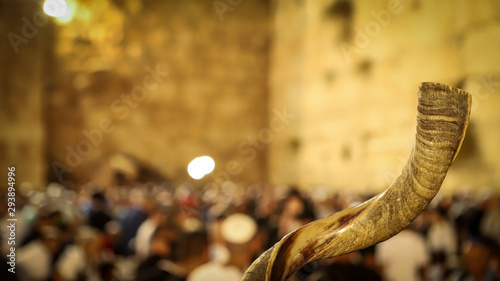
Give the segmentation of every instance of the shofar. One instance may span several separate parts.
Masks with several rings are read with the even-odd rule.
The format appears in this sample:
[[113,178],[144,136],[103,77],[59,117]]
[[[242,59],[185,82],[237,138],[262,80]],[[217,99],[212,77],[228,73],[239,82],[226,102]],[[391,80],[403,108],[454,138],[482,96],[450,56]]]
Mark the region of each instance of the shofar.
[[421,83],[418,98],[416,140],[408,161],[400,174],[388,189],[379,195],[357,206],[343,210],[328,217],[311,223],[290,233],[259,257],[248,269],[243,276],[242,281],[280,281],[285,280],[307,263],[337,256],[368,247],[392,237],[408,226],[428,205],[439,190],[449,168],[458,153],[467,128],[471,105],[471,96],[465,91],[437,83]]

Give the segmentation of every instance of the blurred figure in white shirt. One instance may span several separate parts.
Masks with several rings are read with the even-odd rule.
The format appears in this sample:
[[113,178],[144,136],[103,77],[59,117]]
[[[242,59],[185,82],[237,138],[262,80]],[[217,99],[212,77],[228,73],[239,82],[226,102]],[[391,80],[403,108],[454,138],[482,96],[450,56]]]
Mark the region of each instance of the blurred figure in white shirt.
[[167,221],[169,209],[165,207],[161,207],[155,206],[151,211],[148,217],[139,227],[136,235],[134,239],[135,247],[135,254],[140,260],[144,260],[149,257],[150,251],[150,246],[151,238],[157,227],[166,223]]
[[457,237],[455,229],[452,223],[446,220],[446,215],[444,210],[439,209],[435,209],[430,211],[431,217],[431,224],[427,233],[428,237],[428,241],[431,252],[442,252],[446,253],[447,257],[450,258],[454,256],[457,252]]
[[98,267],[100,263],[99,256],[99,232],[90,226],[81,226],[78,230],[75,239],[75,244],[67,247],[63,252],[56,265],[57,272],[63,281],[90,280],[100,280]]
[[41,236],[37,239],[29,243],[18,250],[17,257],[17,264],[19,267],[19,277],[23,276],[28,280],[46,280],[52,277],[53,274],[52,269],[52,261],[60,246],[59,237],[59,231],[56,227],[48,225],[41,228],[40,234]]
[[429,262],[430,258],[424,237],[409,226],[409,227],[390,239],[377,245],[375,254],[378,264],[382,266],[385,279],[383,280],[392,281],[414,281],[425,280],[427,266]]

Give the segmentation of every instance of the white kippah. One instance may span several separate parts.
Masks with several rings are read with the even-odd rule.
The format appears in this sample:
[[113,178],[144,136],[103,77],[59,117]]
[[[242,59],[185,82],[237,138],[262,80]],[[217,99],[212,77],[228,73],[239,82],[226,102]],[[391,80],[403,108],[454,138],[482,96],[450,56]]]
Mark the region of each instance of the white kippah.
[[230,216],[226,218],[223,222],[221,226],[221,232],[222,236],[227,242],[235,244],[243,244],[248,242],[256,235],[257,231],[257,225],[254,219],[247,215],[242,213],[238,213]]

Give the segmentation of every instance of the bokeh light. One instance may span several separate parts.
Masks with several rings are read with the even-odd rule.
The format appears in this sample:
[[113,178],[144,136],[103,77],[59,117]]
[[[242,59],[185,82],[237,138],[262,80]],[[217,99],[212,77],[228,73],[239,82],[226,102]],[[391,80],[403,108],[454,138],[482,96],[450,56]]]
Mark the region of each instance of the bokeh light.
[[194,159],[190,162],[187,169],[190,176],[194,179],[198,180],[202,178],[213,171],[215,167],[215,163],[213,159],[211,157],[207,156],[202,156]]
[[47,15],[58,18],[58,17],[62,17],[66,15],[68,11],[68,7],[67,3],[63,0],[47,0],[44,2],[43,9],[44,11]]

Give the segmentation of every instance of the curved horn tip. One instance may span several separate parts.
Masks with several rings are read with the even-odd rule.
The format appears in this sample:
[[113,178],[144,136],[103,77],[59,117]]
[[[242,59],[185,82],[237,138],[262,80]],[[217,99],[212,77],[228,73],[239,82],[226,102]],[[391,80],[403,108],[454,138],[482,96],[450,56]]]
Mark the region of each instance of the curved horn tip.
[[421,82],[419,85],[419,90],[422,91],[440,91],[449,92],[457,94],[461,94],[466,96],[470,96],[470,94],[464,90],[451,86],[437,82]]
[[[444,178],[440,171],[446,168],[445,173],[453,160],[449,161],[450,151],[432,144],[431,148],[425,148],[426,155],[417,158],[412,150],[409,161],[403,172],[390,187],[379,195],[358,206],[343,210],[321,220],[312,223],[296,230],[288,235],[261,256],[244,275],[243,281],[283,281],[304,263],[336,256],[374,244],[389,238],[398,233],[402,228],[402,224],[394,224],[399,219],[407,224],[414,218],[411,212],[421,212],[439,189]],[[465,135],[470,115],[471,105],[471,95],[463,90],[443,84],[434,82],[424,82],[419,85],[419,105],[417,111],[422,120],[417,122],[417,137],[419,128],[425,132],[429,131],[437,135],[446,133],[451,135],[451,139],[447,138],[444,142],[455,150],[454,159],[457,155]],[[433,178],[432,188],[429,198],[419,197],[415,190],[424,188],[418,179]],[[414,169],[423,163],[435,164],[434,158],[440,161],[441,169],[437,171],[430,169]],[[440,149],[444,151],[445,157],[427,157]],[[459,128],[450,129],[441,123],[457,123]],[[421,129],[422,124],[433,127]],[[458,142],[458,147],[453,146],[454,142]],[[420,202],[415,208],[413,203]],[[304,253],[310,257],[304,258]],[[428,143],[433,144],[433,139]],[[421,141],[417,138],[416,143]],[[413,175],[419,177],[409,177]],[[451,141],[452,145],[447,144]]]

